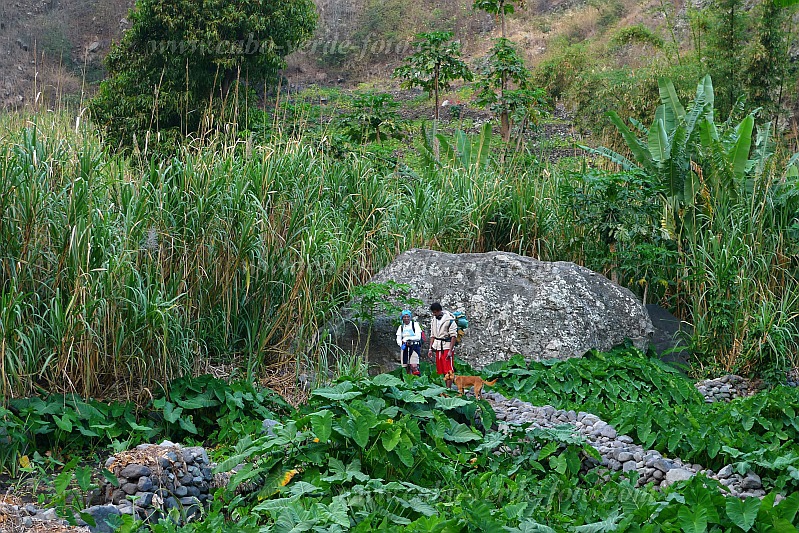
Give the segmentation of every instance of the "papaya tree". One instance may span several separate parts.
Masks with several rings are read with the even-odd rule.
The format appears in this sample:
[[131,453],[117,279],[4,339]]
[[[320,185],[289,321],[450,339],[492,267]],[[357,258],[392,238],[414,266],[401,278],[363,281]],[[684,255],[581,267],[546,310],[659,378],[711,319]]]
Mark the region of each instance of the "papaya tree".
[[169,2],[154,0],[138,0],[130,16],[132,26],[114,46],[105,61],[110,76],[102,82],[98,95],[89,103],[93,118],[114,145],[131,145],[135,135],[143,136],[147,132],[155,132],[178,140],[180,136],[197,132],[209,116],[217,116],[226,105],[230,107],[237,80],[245,80],[252,85],[273,82],[284,65],[284,58],[313,34],[317,16],[313,0],[243,0],[233,3],[226,0],[176,0]]
[[338,122],[347,138],[354,142],[364,143],[371,142],[381,142],[389,137],[398,138],[402,137],[402,121],[397,110],[400,105],[389,93],[376,93],[369,92],[356,95],[352,100],[351,109],[345,112],[339,117]]
[[505,20],[506,16],[514,13],[515,9],[514,4],[518,4],[520,7],[524,7],[525,3],[524,0],[475,0],[473,4],[473,9],[478,9],[490,14],[494,15],[499,18],[501,29],[501,37],[505,39],[506,33],[506,27]]
[[472,74],[466,63],[461,60],[461,45],[459,41],[453,40],[453,32],[430,32],[418,34],[414,45],[417,51],[404,59],[404,64],[394,70],[393,77],[403,79],[402,87],[407,88],[420,87],[434,97],[434,119],[439,120],[439,96],[441,91],[451,89],[451,83],[457,80],[472,81]]
[[526,67],[523,59],[509,39],[501,38],[496,40],[494,45],[482,62],[480,79],[477,83],[476,101],[480,106],[488,108],[500,119],[501,135],[505,142],[509,141],[514,117],[520,124],[545,106],[545,96],[542,90],[531,87],[531,73]]

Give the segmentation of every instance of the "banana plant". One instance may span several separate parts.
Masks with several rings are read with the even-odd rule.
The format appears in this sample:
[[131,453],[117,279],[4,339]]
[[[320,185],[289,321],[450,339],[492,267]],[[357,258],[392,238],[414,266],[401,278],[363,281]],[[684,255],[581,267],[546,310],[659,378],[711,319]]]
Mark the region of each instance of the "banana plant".
[[687,110],[680,102],[673,84],[669,79],[662,79],[658,81],[661,104],[656,110],[653,124],[648,128],[636,121],[630,120],[639,133],[632,131],[614,111],[609,114],[630,150],[635,162],[606,147],[595,148],[583,147],[586,151],[608,158],[626,170],[639,169],[649,176],[660,191],[663,204],[663,230],[669,238],[678,240],[686,223],[695,224],[697,210],[707,206],[711,212],[715,206],[736,203],[753,190],[753,178],[760,176],[771,153],[769,128],[759,131],[754,159],[749,159],[753,143],[754,111],[734,126],[729,122],[717,125],[714,115],[714,94],[711,77],[707,74],[697,85],[696,96]]

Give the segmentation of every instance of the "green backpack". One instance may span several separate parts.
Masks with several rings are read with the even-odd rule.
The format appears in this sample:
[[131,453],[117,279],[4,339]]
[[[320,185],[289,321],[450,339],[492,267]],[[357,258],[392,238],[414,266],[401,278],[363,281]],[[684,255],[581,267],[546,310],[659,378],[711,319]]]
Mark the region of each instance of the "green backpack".
[[453,311],[452,314],[455,320],[457,327],[457,335],[455,341],[456,344],[460,342],[466,331],[469,326],[469,322],[464,311]]

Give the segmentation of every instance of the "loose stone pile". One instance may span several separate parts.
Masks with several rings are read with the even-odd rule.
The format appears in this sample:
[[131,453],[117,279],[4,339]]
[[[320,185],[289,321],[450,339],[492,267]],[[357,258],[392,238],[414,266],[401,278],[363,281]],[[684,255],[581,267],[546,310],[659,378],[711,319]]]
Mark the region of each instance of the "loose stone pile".
[[794,368],[786,373],[786,385],[791,387],[795,387],[799,386],[799,368]]
[[90,533],[89,528],[71,526],[65,521],[58,518],[54,509],[37,509],[34,505],[29,503],[25,504],[17,497],[7,494],[0,494],[0,533],[32,533],[36,532],[69,533]]
[[632,438],[626,435],[618,435],[614,428],[593,414],[581,412],[558,410],[551,406],[537,407],[518,399],[508,399],[497,392],[484,392],[483,397],[491,403],[499,420],[508,426],[529,423],[531,427],[552,428],[566,424],[572,425],[577,433],[585,437],[586,441],[598,451],[602,458],[601,464],[610,470],[628,472],[635,470],[640,474],[637,482],[640,487],[651,482],[657,487],[664,487],[678,481],[688,479],[697,473],[701,473],[720,482],[729,488],[731,494],[741,497],[761,497],[765,495],[760,478],[754,472],[744,476],[733,472],[732,466],[726,466],[716,473],[697,464],[683,463],[679,458],[667,459],[655,450],[646,450],[641,446],[634,443]]
[[106,482],[101,486],[101,501],[116,506],[121,514],[137,514],[140,519],[156,520],[171,509],[179,509],[187,520],[199,514],[201,510],[212,498],[209,493],[213,477],[211,464],[206,451],[201,447],[184,447],[165,440],[161,445],[143,444],[131,450],[115,454],[106,461],[105,466],[118,478],[119,486]]
[[706,380],[698,382],[695,385],[698,390],[705,398],[706,403],[723,402],[728,402],[732,399],[751,396],[759,392],[761,387],[755,382],[737,375],[726,375],[719,378]]

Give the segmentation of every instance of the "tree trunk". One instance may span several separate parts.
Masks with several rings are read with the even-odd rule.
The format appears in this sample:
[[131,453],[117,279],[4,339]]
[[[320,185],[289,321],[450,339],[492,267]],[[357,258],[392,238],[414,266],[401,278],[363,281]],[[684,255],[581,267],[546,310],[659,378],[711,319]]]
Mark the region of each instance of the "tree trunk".
[[[618,274],[616,268],[615,259],[613,259],[610,268],[611,281],[617,284],[619,283]],[[616,243],[610,243],[609,248],[611,255],[615,255],[616,251]]]
[[505,0],[501,1],[499,7],[501,23],[501,36],[503,39],[506,37],[506,33],[505,16],[504,8]]
[[235,72],[231,70],[226,70],[223,76],[221,90],[221,95],[223,102],[227,100],[231,87],[237,76]]
[[435,103],[435,107],[434,116],[436,121],[438,121],[439,117],[439,65],[436,65],[434,73],[434,85]]
[[503,110],[500,117],[501,121],[501,135],[505,143],[508,143],[510,139],[510,128],[509,115],[507,110]]

